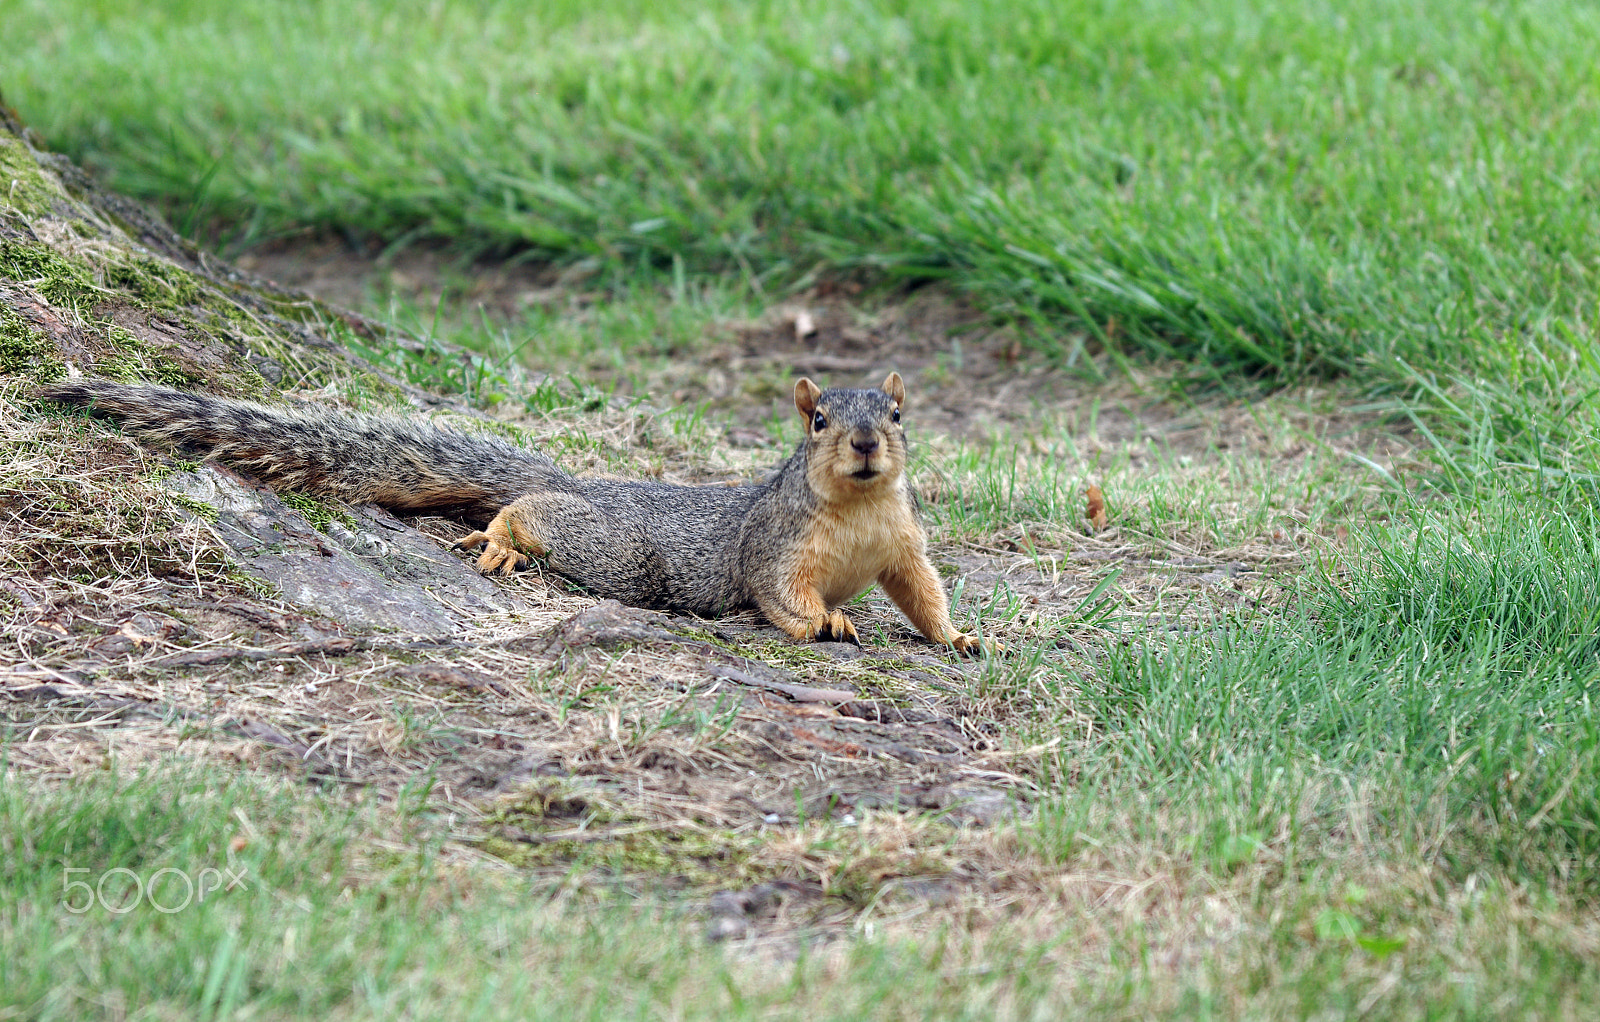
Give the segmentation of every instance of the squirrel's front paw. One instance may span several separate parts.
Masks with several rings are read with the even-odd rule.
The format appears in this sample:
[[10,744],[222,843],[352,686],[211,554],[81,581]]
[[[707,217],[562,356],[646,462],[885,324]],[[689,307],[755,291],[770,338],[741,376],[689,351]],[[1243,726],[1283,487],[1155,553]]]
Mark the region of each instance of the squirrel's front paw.
[[846,642],[859,646],[861,645],[860,637],[849,617],[839,610],[834,610],[817,618],[810,627],[808,641],[827,641]]
[[452,544],[452,549],[470,550],[480,546],[484,548],[476,563],[477,571],[486,575],[498,573],[506,575],[527,567],[529,559],[510,546],[505,545],[488,533],[477,531]]
[[949,640],[949,644],[959,653],[975,656],[982,655],[995,655],[1005,648],[997,641],[991,638],[981,640],[976,634],[969,634],[957,633]]

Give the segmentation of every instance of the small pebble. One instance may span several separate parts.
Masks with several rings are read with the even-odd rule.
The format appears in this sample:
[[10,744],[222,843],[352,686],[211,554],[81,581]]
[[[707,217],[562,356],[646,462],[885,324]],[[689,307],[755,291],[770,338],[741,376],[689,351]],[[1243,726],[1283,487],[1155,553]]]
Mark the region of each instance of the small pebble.
[[743,936],[750,930],[749,924],[743,917],[726,915],[718,915],[711,920],[707,927],[706,934],[709,941],[718,942]]

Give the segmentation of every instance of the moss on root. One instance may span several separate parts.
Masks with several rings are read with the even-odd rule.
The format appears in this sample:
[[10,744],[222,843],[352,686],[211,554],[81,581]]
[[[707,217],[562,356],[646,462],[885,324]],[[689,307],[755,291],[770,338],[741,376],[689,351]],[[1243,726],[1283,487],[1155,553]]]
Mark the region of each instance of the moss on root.
[[613,804],[603,791],[552,778],[530,786],[489,818],[491,834],[475,843],[480,849],[521,868],[538,869],[555,867],[586,872],[605,873],[619,879],[670,880],[676,884],[700,888],[727,884],[729,878],[746,876],[757,844],[751,838],[724,833],[651,826]]
[[163,264],[149,258],[138,258],[110,266],[105,271],[105,286],[129,294],[144,307],[171,310],[181,310],[202,303],[205,290],[193,275],[169,264]]
[[0,130],[0,177],[3,181],[4,195],[0,197],[0,205],[11,207],[27,218],[35,218],[53,213],[60,198],[60,186],[38,163],[30,150],[20,139]]
[[0,276],[27,285],[53,306],[76,309],[82,303],[92,301],[96,291],[92,277],[85,267],[62,256],[43,243],[29,243],[0,238]]
[[[100,189],[87,175],[64,159],[36,150],[19,125],[0,119],[0,285],[15,285],[0,293],[0,375],[43,382],[72,369],[132,382],[141,380],[235,396],[266,398],[278,388],[323,387],[333,382],[391,405],[404,398],[404,391],[351,353],[353,337],[381,349],[401,342],[388,328],[343,314],[301,294],[288,293],[206,258],[142,207]],[[31,323],[41,303],[58,322],[43,330]]]
[[753,865],[754,846],[750,839],[727,834],[644,829],[610,833],[601,828],[593,838],[549,837],[536,834],[508,838],[504,832],[476,841],[477,848],[523,869],[546,869],[558,867],[570,872],[606,874],[616,879],[662,881],[689,888],[713,889],[771,879],[776,871]]
[[0,304],[0,373],[12,375],[28,375],[40,382],[47,382],[63,375],[64,366],[54,345],[38,330],[26,322],[14,311]]
[[277,495],[283,504],[293,509],[319,532],[327,533],[332,522],[336,521],[352,530],[357,528],[356,520],[347,512],[320,499],[299,491],[279,491]]

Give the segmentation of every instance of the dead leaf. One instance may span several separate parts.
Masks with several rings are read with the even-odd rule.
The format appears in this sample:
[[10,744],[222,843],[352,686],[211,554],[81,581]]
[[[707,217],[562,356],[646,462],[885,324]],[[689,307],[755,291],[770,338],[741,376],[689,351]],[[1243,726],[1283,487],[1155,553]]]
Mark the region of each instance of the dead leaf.
[[779,712],[791,717],[837,717],[841,715],[834,706],[817,703],[797,703],[763,693],[757,693],[749,702],[765,710]]
[[1108,518],[1106,512],[1104,498],[1101,488],[1096,485],[1090,485],[1086,490],[1086,517],[1092,530],[1096,532],[1102,531],[1108,527]]
[[127,638],[137,647],[141,647],[156,641],[154,637],[141,633],[131,622],[122,624],[118,633]]
[[868,752],[866,748],[858,744],[830,738],[808,729],[796,727],[791,729],[792,736],[803,743],[833,754],[849,758],[857,758],[866,756]]
[[794,320],[794,329],[796,340],[803,340],[817,333],[818,329],[815,320],[809,312],[803,310],[796,313]]

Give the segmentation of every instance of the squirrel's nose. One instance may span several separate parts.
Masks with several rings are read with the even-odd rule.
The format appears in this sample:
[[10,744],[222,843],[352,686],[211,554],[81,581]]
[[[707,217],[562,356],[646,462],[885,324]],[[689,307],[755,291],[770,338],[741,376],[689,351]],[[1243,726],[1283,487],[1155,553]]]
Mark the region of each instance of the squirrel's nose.
[[856,452],[864,456],[869,456],[879,448],[879,440],[876,435],[870,434],[863,435],[857,434],[852,437],[851,446]]

